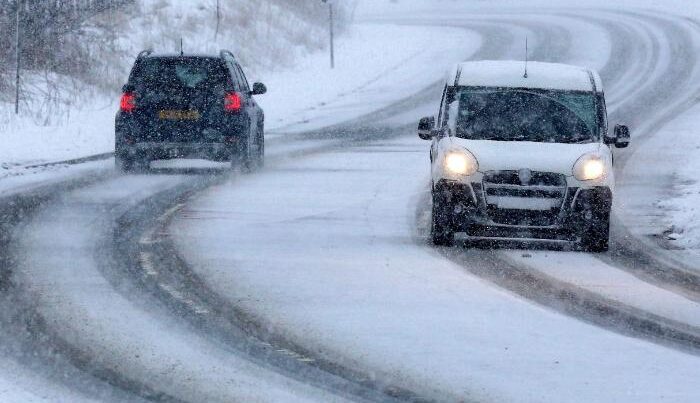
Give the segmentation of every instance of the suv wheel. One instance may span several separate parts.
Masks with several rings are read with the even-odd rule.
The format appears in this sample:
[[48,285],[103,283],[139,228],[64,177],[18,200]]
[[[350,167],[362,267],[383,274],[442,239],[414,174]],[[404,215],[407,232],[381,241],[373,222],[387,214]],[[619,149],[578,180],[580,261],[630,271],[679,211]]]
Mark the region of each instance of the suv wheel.
[[610,221],[610,212],[607,212],[600,217],[594,218],[590,224],[586,226],[585,230],[581,235],[581,245],[582,249],[588,252],[599,253],[607,252],[609,249]]
[[231,167],[234,171],[239,169],[245,173],[251,172],[253,165],[253,159],[251,150],[249,146],[246,146],[245,148],[234,151],[231,157]]
[[444,199],[444,196],[433,193],[432,214],[431,236],[433,244],[437,246],[452,246],[454,243],[454,232],[452,220],[452,214],[447,203]]
[[256,169],[262,169],[265,164],[265,146],[264,135],[261,131],[258,136],[256,143]]

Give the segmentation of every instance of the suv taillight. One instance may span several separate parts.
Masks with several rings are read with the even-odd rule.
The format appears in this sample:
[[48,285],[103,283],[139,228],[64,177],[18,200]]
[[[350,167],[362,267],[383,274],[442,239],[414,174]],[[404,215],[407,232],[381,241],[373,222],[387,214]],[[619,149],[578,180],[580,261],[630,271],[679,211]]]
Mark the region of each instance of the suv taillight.
[[235,92],[231,92],[226,94],[224,101],[224,110],[227,112],[239,112],[242,107],[242,99],[239,93]]
[[135,94],[131,93],[124,93],[121,98],[120,105],[120,110],[124,112],[133,112],[136,108],[136,103]]

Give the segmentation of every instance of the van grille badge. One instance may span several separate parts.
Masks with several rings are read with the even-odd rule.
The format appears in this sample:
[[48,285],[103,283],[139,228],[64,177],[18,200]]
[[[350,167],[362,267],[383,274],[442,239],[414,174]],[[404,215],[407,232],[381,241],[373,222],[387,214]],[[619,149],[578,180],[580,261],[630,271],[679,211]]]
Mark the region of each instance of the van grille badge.
[[532,178],[532,171],[529,169],[522,169],[518,171],[519,179],[522,186],[529,186]]

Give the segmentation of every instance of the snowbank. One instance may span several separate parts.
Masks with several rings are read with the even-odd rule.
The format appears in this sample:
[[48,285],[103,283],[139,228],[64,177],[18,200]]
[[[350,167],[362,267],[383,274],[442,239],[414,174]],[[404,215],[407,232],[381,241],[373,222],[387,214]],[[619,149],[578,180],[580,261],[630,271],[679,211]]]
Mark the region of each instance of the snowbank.
[[[668,180],[665,194],[658,195],[655,205],[657,213],[661,215],[661,224],[666,230],[662,235],[673,245],[677,247],[700,250],[700,175],[700,138],[697,134],[700,112],[700,106],[695,106],[663,129],[664,144],[655,144],[662,149],[652,150],[665,157],[665,161],[661,161],[659,168],[665,171]],[[644,157],[650,153],[642,151]]]

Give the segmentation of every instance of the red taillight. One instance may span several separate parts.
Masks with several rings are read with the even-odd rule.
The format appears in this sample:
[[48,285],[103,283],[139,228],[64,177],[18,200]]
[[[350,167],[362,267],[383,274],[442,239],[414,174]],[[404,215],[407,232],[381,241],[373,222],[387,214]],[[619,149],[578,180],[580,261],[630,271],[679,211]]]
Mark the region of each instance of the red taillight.
[[239,93],[233,92],[231,93],[227,93],[225,97],[224,103],[224,107],[225,111],[230,112],[240,112],[242,105],[242,99]]
[[124,93],[121,98],[120,107],[121,111],[126,112],[133,112],[136,108],[136,102],[135,95],[132,93]]

